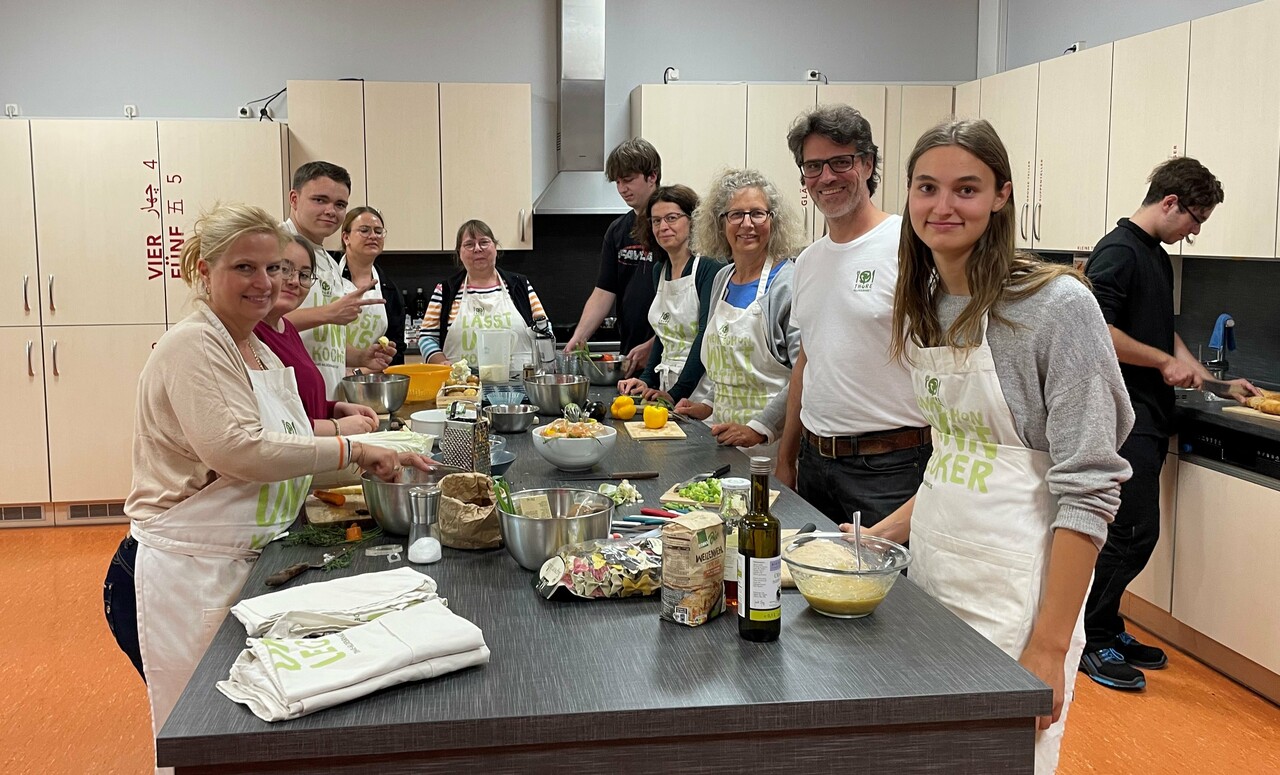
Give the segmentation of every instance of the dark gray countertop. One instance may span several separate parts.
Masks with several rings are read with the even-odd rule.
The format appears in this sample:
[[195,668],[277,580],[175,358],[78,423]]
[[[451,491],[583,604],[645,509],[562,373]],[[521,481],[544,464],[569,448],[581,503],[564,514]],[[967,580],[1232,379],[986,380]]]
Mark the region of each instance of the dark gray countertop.
[[[773,644],[754,644],[738,639],[732,615],[694,629],[659,621],[657,599],[547,601],[533,592],[532,579],[503,549],[474,552],[445,549],[443,561],[419,568],[435,578],[453,610],[480,626],[493,655],[489,665],[397,687],[296,720],[268,725],[217,692],[213,683],[226,677],[246,638],[242,626],[231,616],[225,621],[157,741],[160,766],[191,766],[329,756],[392,755],[405,752],[684,737],[845,727],[888,728],[897,725],[980,723],[1030,717],[1050,709],[1050,690],[904,578],[872,617],[841,621],[814,614],[794,590],[784,595],[782,639]],[[661,478],[637,483],[649,506],[674,482],[729,461],[735,475],[747,475],[747,459],[739,451],[717,447],[701,424],[689,424],[689,440],[632,442],[623,430],[606,468],[610,470],[662,470]],[[532,450],[527,434],[508,436],[508,446],[520,455],[509,475],[515,486],[539,486],[555,478],[555,470]],[[266,593],[265,576],[300,559],[318,557],[320,550],[270,545],[263,554],[244,589],[244,598]],[[773,510],[787,528],[811,522],[830,528],[830,522],[785,487]],[[385,558],[367,558],[361,553],[350,568],[324,575],[313,570],[293,584],[388,568]]]
[[1176,394],[1175,409],[1180,427],[1189,421],[1204,422],[1238,431],[1280,443],[1280,421],[1273,421],[1232,412],[1224,412],[1222,408],[1239,405],[1235,401],[1221,400],[1206,400],[1200,391],[1190,391],[1178,390]]

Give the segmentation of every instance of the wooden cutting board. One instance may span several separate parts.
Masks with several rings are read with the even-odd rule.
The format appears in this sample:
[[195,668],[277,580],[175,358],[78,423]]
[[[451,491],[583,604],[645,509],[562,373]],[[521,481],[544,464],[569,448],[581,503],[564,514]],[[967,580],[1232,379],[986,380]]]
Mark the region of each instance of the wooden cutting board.
[[1280,415],[1271,415],[1249,407],[1243,406],[1227,406],[1221,411],[1247,416],[1254,419],[1260,419],[1272,422],[1280,423]]
[[[340,508],[319,500],[310,493],[305,500],[308,521],[313,524],[325,524],[344,523],[371,519],[361,486],[328,488],[328,491],[344,495],[346,500]],[[363,515],[357,512],[364,511]]]
[[685,433],[676,422],[669,420],[662,428],[656,429],[647,428],[643,422],[628,422],[624,423],[626,429],[631,438],[637,440],[659,440],[682,439],[688,438]]
[[[659,503],[676,503],[684,505],[696,506],[701,509],[718,512],[720,508],[720,504],[711,504],[695,501],[691,499],[679,496],[676,491],[679,485],[672,485],[659,499]],[[780,491],[774,490],[770,490],[770,504],[772,505],[780,495]]]

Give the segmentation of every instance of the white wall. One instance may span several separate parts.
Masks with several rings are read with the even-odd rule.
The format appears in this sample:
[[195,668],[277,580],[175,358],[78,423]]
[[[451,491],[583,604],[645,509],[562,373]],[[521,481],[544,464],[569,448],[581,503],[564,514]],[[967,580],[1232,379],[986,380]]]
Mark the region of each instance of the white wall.
[[1092,47],[1252,3],[1257,0],[1004,0],[1006,8],[1005,70],[1060,56],[1074,41],[1083,40]]
[[[289,79],[365,78],[369,80],[530,82],[533,96],[534,195],[541,191],[555,173],[556,73],[556,3],[552,0],[269,0],[83,0],[0,1],[0,102],[18,104],[27,117],[121,117],[124,104],[137,104],[141,117],[233,118],[239,105],[277,91]],[[975,77],[978,0],[736,0],[609,0],[607,7],[606,72],[606,147],[621,141],[628,133],[628,94],[637,83],[658,83],[667,64],[680,67],[683,80],[798,81],[804,68],[818,68],[833,81],[966,81]],[[276,101],[277,117],[287,116],[287,100]]]

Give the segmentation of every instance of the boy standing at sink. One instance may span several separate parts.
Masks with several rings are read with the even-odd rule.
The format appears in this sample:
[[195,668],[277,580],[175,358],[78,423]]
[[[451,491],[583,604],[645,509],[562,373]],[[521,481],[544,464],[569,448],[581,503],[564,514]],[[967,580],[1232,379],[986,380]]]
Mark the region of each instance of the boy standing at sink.
[[[1163,650],[1140,643],[1127,633],[1118,609],[1125,588],[1145,567],[1158,540],[1160,525],[1160,475],[1173,426],[1174,387],[1198,388],[1211,376],[1174,331],[1173,268],[1164,245],[1186,239],[1189,245],[1224,197],[1221,183],[1198,160],[1182,157],[1168,160],[1153,170],[1144,202],[1131,218],[1121,218],[1114,229],[1101,239],[1090,256],[1085,270],[1108,326],[1135,415],[1134,428],[1118,452],[1132,465],[1133,477],[1121,486],[1121,504],[1096,563],[1094,581],[1085,606],[1086,648],[1079,668],[1097,683],[1113,689],[1140,690],[1146,686],[1142,669],[1163,669],[1168,662]],[[1241,401],[1257,389],[1241,378],[1230,383]]]

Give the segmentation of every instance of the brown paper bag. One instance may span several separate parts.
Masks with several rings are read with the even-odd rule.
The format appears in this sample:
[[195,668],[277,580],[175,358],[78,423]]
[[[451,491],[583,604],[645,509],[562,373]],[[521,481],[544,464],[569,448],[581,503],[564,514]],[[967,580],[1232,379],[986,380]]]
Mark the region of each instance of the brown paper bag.
[[487,475],[475,473],[450,474],[440,479],[441,495],[438,518],[439,536],[443,546],[458,549],[491,549],[501,546],[501,537],[492,479]]

